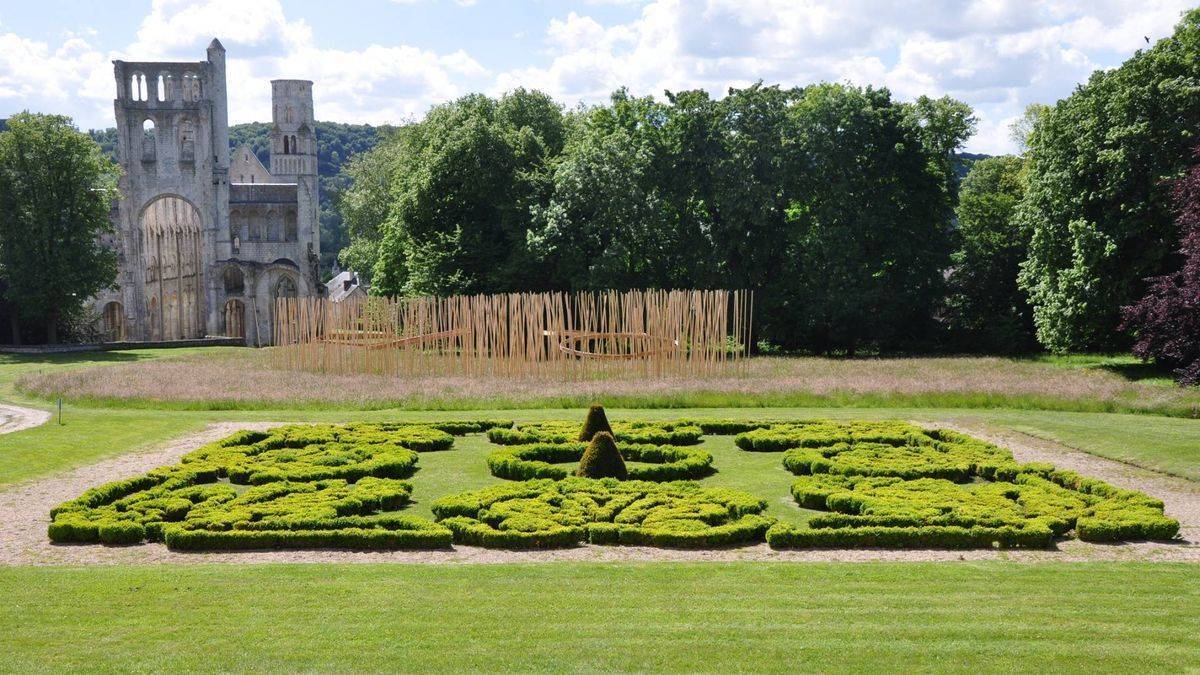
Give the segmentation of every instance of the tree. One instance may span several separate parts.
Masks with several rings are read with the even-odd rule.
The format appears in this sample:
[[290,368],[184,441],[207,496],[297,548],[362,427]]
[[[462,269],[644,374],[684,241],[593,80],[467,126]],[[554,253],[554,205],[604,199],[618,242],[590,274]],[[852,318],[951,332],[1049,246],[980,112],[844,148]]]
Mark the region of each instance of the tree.
[[467,293],[532,290],[544,287],[544,277],[525,245],[531,209],[545,202],[549,188],[548,161],[561,152],[565,131],[561,110],[546,94],[517,90],[497,99],[475,94],[435,108],[423,120],[395,138],[390,161],[391,193],[372,279],[375,289],[382,294]]
[[[339,191],[335,199],[335,208],[344,224],[348,242],[338,253],[338,259],[343,267],[355,270],[369,283],[373,283],[371,276],[378,260],[379,245],[382,238],[382,224],[388,217],[394,180],[393,169],[399,162],[397,155],[407,144],[402,137],[411,132],[411,127],[403,127],[373,150],[354,155],[343,168],[340,178],[346,182],[347,187]],[[403,269],[395,270],[395,276],[402,279],[408,276]]]
[[976,161],[962,184],[957,209],[959,247],[952,256],[952,273],[949,279],[950,293],[947,300],[947,318],[955,348],[973,351],[1009,353],[1026,351],[1036,346],[1031,313],[1026,296],[1016,284],[1020,265],[1027,255],[1029,232],[1021,229],[1013,217],[1023,193],[1023,159],[1012,156],[999,156]]
[[[1177,222],[1182,236],[1182,244],[1178,254],[1182,262],[1177,271],[1147,279],[1147,292],[1139,301],[1122,309],[1123,324],[1121,329],[1132,331],[1135,336],[1133,353],[1145,360],[1152,359],[1174,369],[1180,384],[1200,385],[1200,163],[1196,163],[1182,179],[1173,182],[1173,201],[1178,214]],[[1200,148],[1194,156],[1200,160]]]
[[1095,72],[1084,86],[1039,116],[1029,145],[1027,189],[1018,210],[1019,228],[1031,231],[1030,249],[1019,280],[1030,296],[1039,342],[1054,351],[1110,349],[1128,347],[1129,335],[1118,331],[1120,308],[1144,294],[1145,278],[1162,273],[1169,254],[1178,248],[1178,234],[1171,225],[1169,192],[1163,181],[1181,174],[1200,128],[1200,9],[1186,14],[1172,36],[1135,55],[1118,68]]
[[47,341],[56,343],[58,320],[78,311],[93,294],[114,284],[116,273],[116,253],[100,241],[102,235],[113,232],[110,211],[119,169],[103,155],[99,146],[86,134],[79,132],[68,117],[24,113],[9,118],[7,130],[0,133],[0,274],[3,278],[5,298],[15,310],[12,327],[15,341],[19,341],[20,322],[37,322],[43,324]]
[[891,100],[888,90],[826,84],[807,87],[800,101],[790,110],[792,133],[787,142],[804,160],[789,202],[784,264],[772,271],[763,293],[762,331],[785,346],[821,352],[908,348],[930,338],[935,329],[934,314],[943,292],[943,271],[949,264],[952,166],[943,155],[960,142],[970,125],[946,124],[940,126],[960,138],[944,138],[917,124],[920,115]]
[[611,106],[598,106],[575,114],[563,153],[554,160],[550,176],[550,198],[544,206],[533,206],[532,223],[527,239],[530,252],[549,267],[554,287],[576,289],[627,288],[678,285],[678,265],[671,263],[683,249],[661,200],[661,130],[665,114],[664,107],[649,98],[631,98],[622,90],[613,94]]

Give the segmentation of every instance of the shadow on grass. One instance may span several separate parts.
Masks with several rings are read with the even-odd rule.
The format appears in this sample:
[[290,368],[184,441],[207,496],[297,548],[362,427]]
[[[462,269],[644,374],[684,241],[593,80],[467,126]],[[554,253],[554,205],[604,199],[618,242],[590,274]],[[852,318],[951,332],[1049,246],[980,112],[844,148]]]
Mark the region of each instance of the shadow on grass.
[[1173,381],[1174,374],[1170,369],[1155,363],[1111,363],[1096,365],[1096,369],[1103,370],[1122,377],[1129,381],[1136,382],[1148,380],[1167,381]]

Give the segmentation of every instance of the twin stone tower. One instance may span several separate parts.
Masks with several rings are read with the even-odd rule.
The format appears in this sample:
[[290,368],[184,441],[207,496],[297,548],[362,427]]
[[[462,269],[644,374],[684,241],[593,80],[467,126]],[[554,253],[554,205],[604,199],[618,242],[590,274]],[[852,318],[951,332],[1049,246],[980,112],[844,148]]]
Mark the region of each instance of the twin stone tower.
[[113,215],[116,233],[106,242],[118,252],[118,290],[102,292],[94,301],[107,340],[173,340],[220,336],[244,337],[249,344],[269,344],[275,298],[317,296],[323,289],[318,276],[319,253],[317,156],[311,80],[273,80],[269,170],[247,146],[229,151],[225,48],[214,38],[207,50],[206,60],[197,62],[113,62],[117,89],[115,107],[118,160],[124,172],[119,182],[120,199]]

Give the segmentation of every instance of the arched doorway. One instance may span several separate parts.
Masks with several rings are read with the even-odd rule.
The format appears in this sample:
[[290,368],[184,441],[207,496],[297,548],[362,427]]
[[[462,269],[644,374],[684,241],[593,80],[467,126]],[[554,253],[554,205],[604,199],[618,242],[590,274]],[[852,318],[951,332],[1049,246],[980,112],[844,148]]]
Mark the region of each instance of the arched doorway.
[[[203,287],[200,277],[201,263],[201,235],[202,225],[199,211],[188,200],[175,196],[163,196],[154,200],[143,210],[140,221],[143,247],[146,264],[147,296],[163,299],[159,321],[151,321],[150,339],[167,340],[202,337],[203,327],[203,304],[197,290]],[[148,307],[152,316],[155,312],[152,307]]]
[[230,299],[225,304],[225,309],[224,313],[225,321],[225,336],[230,337],[245,338],[245,303],[238,299]]
[[270,322],[270,334],[275,345],[280,344],[279,327],[276,321],[280,298],[296,298],[298,294],[296,282],[290,274],[282,273],[271,287],[269,312]]
[[152,296],[149,301],[148,306],[148,329],[146,339],[151,340],[156,340],[161,339],[161,329],[159,311],[159,303],[157,297]]
[[122,303],[116,301],[112,301],[104,305],[102,313],[102,330],[105,341],[110,342],[122,341],[125,339],[124,324],[124,309]]

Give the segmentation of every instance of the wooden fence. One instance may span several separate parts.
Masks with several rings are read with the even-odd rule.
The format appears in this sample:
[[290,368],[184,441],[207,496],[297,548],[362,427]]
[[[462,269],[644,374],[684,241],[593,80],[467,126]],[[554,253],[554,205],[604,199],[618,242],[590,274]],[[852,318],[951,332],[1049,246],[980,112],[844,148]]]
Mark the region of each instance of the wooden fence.
[[478,375],[572,379],[617,372],[649,376],[700,375],[738,364],[750,342],[753,292],[721,290],[649,290],[566,293],[534,293],[390,299],[373,298],[335,303],[319,298],[279,298],[274,308],[274,358],[276,367],[330,373],[365,373],[399,375]]

